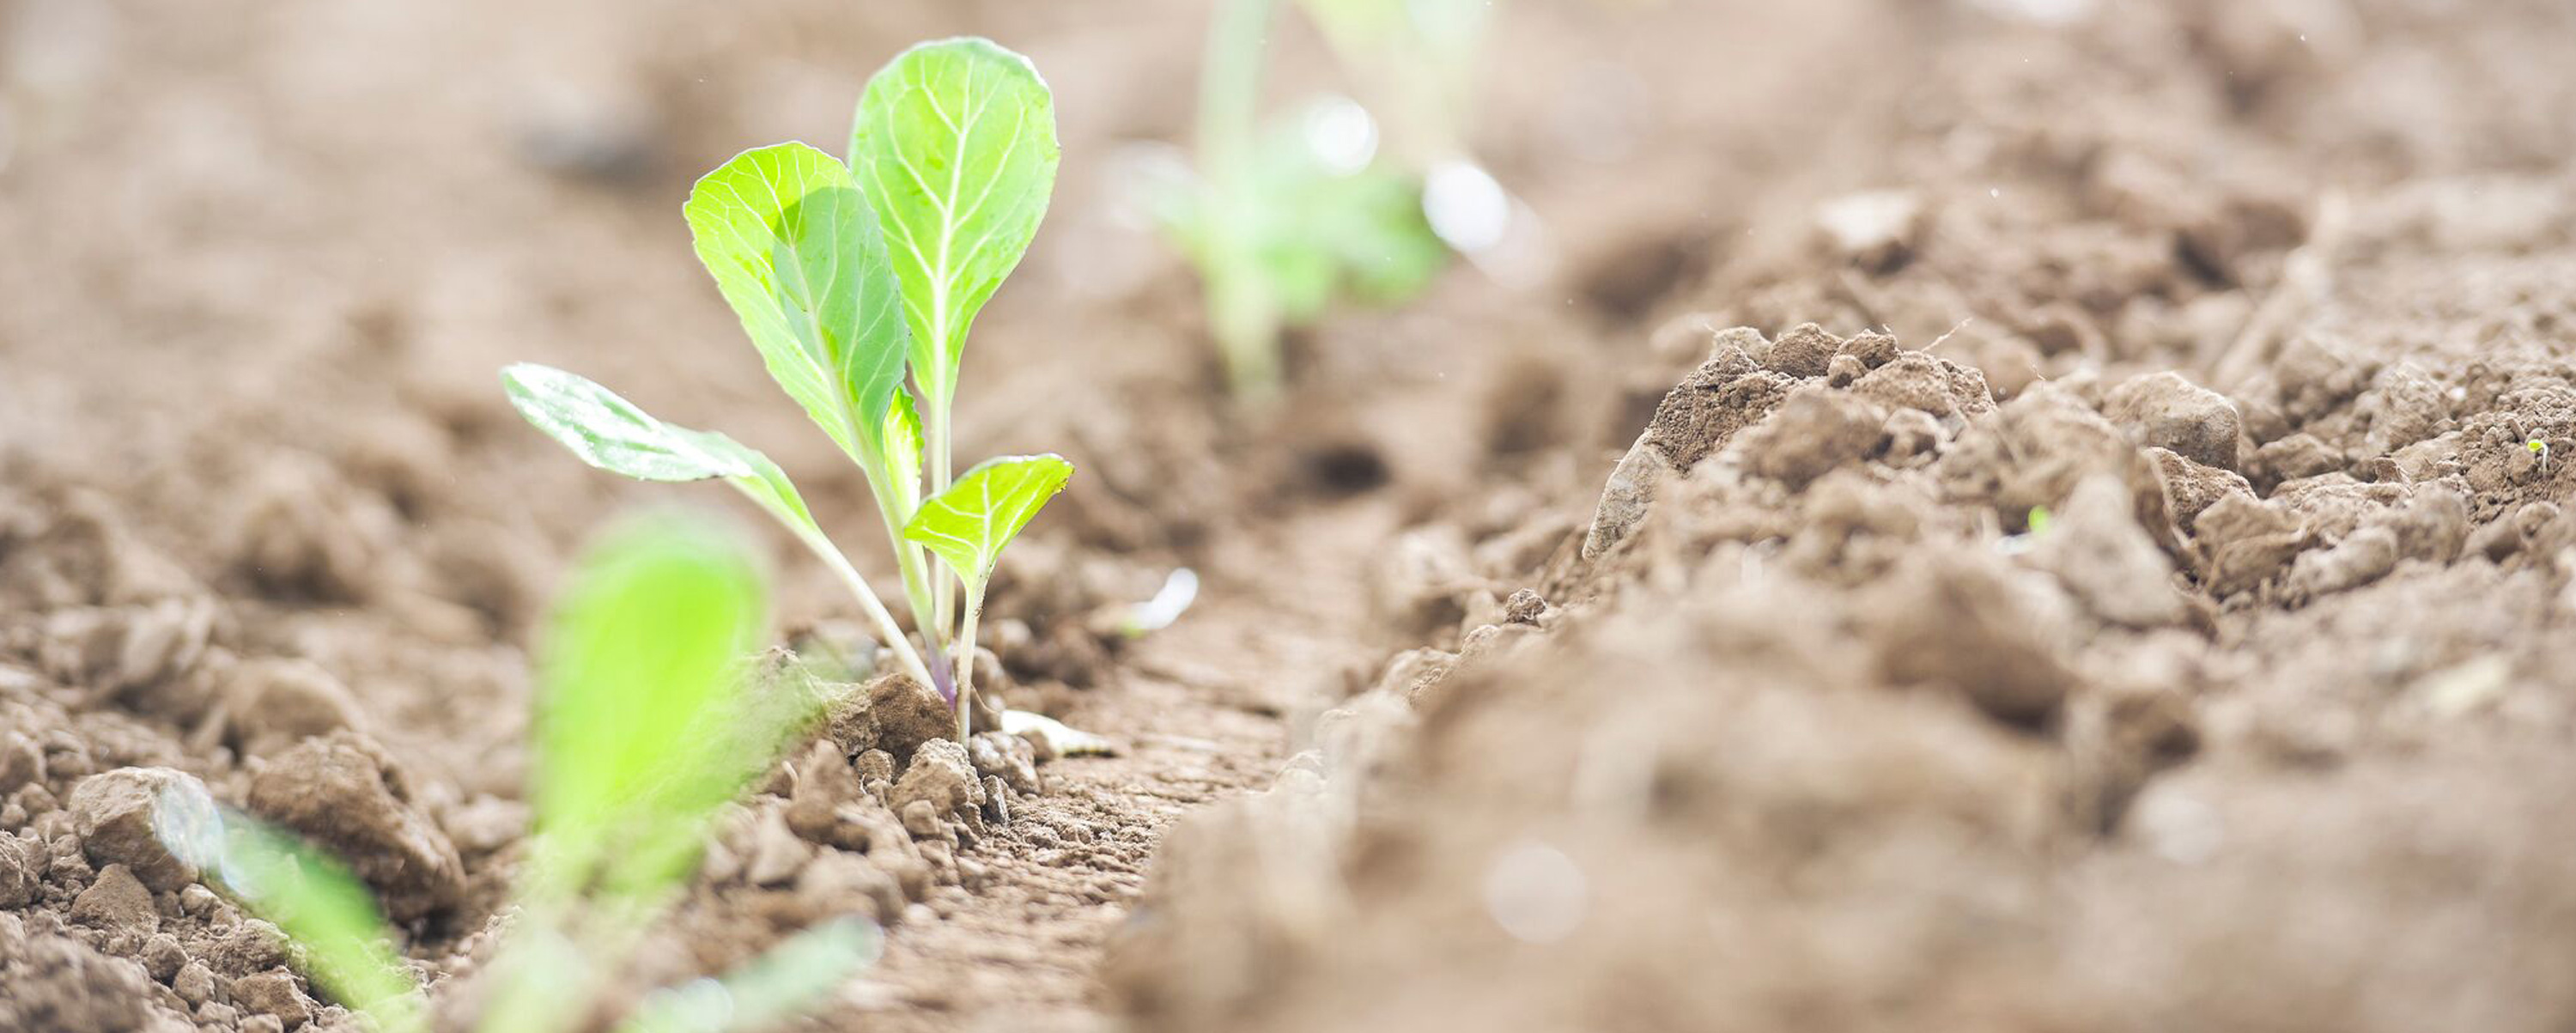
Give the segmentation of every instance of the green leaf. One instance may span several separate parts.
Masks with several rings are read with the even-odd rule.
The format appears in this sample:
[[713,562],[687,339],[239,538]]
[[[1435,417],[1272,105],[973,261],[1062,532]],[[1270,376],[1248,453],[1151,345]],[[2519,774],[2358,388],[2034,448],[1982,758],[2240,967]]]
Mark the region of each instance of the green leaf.
[[[368,890],[345,865],[294,837],[237,812],[221,812],[175,787],[164,790],[156,805],[155,825],[166,829],[163,839],[172,851],[208,873],[212,882],[253,914],[275,924],[298,947],[299,965],[329,999],[369,1015],[378,1033],[404,1033],[424,1028],[420,987],[390,947],[392,935]],[[185,828],[184,836],[167,835],[169,828]]]
[[847,453],[862,460],[875,450],[892,394],[901,383],[909,345],[901,298],[876,216],[844,165],[830,156],[803,144],[787,143],[744,152],[699,180],[683,208],[699,255],[761,354],[772,376]]
[[1374,305],[1398,303],[1422,293],[1450,263],[1452,252],[1431,227],[1420,206],[1420,181],[1382,164],[1347,172],[1332,169],[1314,152],[1303,131],[1291,125],[1266,137],[1250,172],[1254,201],[1238,212],[1244,255],[1221,254],[1215,249],[1228,241],[1210,233],[1211,199],[1189,194],[1167,198],[1160,213],[1167,231],[1213,277],[1212,264],[1230,262],[1249,265],[1284,323],[1308,326],[1344,299]]
[[510,402],[527,421],[595,468],[648,481],[683,482],[723,477],[778,516],[796,524],[812,525],[810,513],[793,484],[768,457],[719,433],[694,430],[660,421],[606,388],[576,374],[536,364],[520,362],[501,371]]
[[938,413],[950,402],[963,341],[977,313],[1023,257],[1048,208],[1060,153],[1050,91],[1028,59],[984,39],[959,38],[920,44],[898,56],[870,80],[861,98],[852,129],[849,167],[883,223],[912,333],[912,373],[925,392],[922,404]]
[[971,469],[945,491],[924,503],[904,532],[904,537],[923,545],[942,558],[972,590],[979,590],[989,577],[1000,552],[1069,480],[1074,466],[1056,454],[991,458]]
[[852,976],[874,962],[881,950],[881,935],[875,925],[862,919],[846,918],[802,931],[718,980],[705,978],[651,995],[616,1033],[734,1033],[764,1029],[809,1011]]
[[737,665],[763,624],[764,582],[740,543],[694,525],[663,519],[618,528],[586,554],[559,601],[543,644],[536,715],[537,771],[532,793],[538,841],[534,895],[540,898],[595,884],[603,891],[643,899],[667,889],[692,863],[699,825],[736,790],[739,764],[722,757],[724,740],[708,733],[738,708],[741,694]]

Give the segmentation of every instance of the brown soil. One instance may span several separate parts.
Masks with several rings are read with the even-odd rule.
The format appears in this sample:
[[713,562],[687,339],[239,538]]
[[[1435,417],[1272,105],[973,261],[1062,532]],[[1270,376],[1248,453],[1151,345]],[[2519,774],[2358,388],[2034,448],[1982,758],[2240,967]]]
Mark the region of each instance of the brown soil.
[[[616,509],[657,500],[730,513],[718,496],[593,475],[516,423],[492,371],[519,358],[579,367],[677,422],[721,426],[781,459],[822,512],[861,512],[865,486],[775,393],[690,257],[675,206],[689,174],[752,142],[833,136],[867,68],[911,39],[981,30],[1031,53],[1059,92],[1067,166],[1040,248],[980,326],[960,452],[1062,450],[1083,472],[1010,558],[993,604],[1004,699],[1112,737],[1118,756],[1043,759],[999,734],[929,744],[897,687],[880,685],[722,822],[691,894],[637,956],[638,988],[725,967],[816,919],[857,912],[889,924],[887,956],[811,1026],[856,1029],[2564,1029],[2576,1021],[2575,672],[2576,256],[2576,11],[2561,0],[2021,3],[1515,4],[1497,40],[1485,153],[1549,225],[1555,267],[1509,290],[1462,270],[1405,311],[1343,317],[1295,342],[1291,397],[1266,415],[1225,410],[1183,269],[1115,215],[1117,145],[1185,134],[1198,4],[622,4],[268,5],[253,15],[168,0],[0,3],[0,627],[0,1030],[259,1030],[340,1024],[275,939],[159,846],[139,812],[171,787],[266,816],[340,852],[373,884],[450,1015],[469,1013],[522,847],[528,633],[568,552]],[[845,649],[843,597],[775,535],[783,643]],[[1203,576],[1201,601],[1172,628],[1130,641],[1102,620],[1183,565]],[[1312,40],[1288,35],[1292,79],[1317,69]],[[2013,11],[2088,8],[2063,25]]]

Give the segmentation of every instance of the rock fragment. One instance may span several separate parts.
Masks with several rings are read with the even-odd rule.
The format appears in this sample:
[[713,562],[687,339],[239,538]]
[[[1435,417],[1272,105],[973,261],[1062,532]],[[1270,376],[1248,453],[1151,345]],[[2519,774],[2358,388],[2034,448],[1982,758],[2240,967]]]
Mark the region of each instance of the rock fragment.
[[2241,416],[2233,403],[2224,396],[2192,383],[2178,373],[2167,371],[2135,377],[2111,391],[2103,409],[2106,416],[2137,437],[2142,445],[2165,448],[2202,465],[2225,470],[2236,470],[2238,463]]
[[980,808],[984,801],[984,791],[964,748],[951,740],[936,739],[922,745],[893,789],[888,803],[899,812],[913,802],[928,802],[937,813],[945,814]]
[[313,1005],[298,988],[294,976],[287,970],[279,968],[243,976],[232,981],[229,991],[235,1005],[253,1015],[275,1016],[287,1030],[299,1028],[311,1019]]
[[185,843],[204,830],[215,829],[216,813],[211,796],[196,778],[174,769],[129,767],[89,776],[75,787],[67,804],[87,858],[96,866],[123,865],[145,886],[155,892],[174,892],[198,879],[199,871],[192,861],[173,854],[163,834]]
[[345,860],[356,874],[378,891],[389,918],[408,922],[450,909],[462,900],[465,889],[463,862],[443,830],[417,807],[407,779],[380,746],[353,733],[344,731],[309,739],[279,755],[252,780],[247,802],[251,812],[302,834]]
[[887,674],[868,683],[867,694],[877,733],[873,748],[885,750],[899,765],[908,763],[923,743],[955,735],[956,717],[951,707],[935,690],[900,674]]
[[246,755],[266,756],[309,738],[344,729],[364,731],[360,709],[349,689],[326,670],[309,661],[297,659],[263,659],[244,662],[233,670],[225,689],[234,744]]
[[158,930],[158,916],[150,893],[123,864],[110,864],[101,869],[94,881],[76,896],[72,904],[71,915],[75,921],[115,933],[129,933],[147,936]]

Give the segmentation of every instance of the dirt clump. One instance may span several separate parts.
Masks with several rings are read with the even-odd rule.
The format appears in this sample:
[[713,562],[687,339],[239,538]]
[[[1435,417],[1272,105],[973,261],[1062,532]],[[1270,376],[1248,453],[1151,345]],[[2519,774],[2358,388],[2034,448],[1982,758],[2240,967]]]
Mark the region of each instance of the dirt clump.
[[2169,371],[2139,376],[2110,391],[2105,406],[2106,417],[2128,429],[2144,445],[2163,448],[2203,466],[2231,472],[2237,470],[2242,423],[2234,404],[2216,392],[2194,385],[2178,373]]
[[252,813],[301,834],[346,859],[355,873],[377,891],[388,917],[403,923],[450,911],[461,902],[466,888],[463,862],[443,829],[423,810],[404,770],[375,743],[349,731],[309,739],[277,756],[251,778],[246,803]]

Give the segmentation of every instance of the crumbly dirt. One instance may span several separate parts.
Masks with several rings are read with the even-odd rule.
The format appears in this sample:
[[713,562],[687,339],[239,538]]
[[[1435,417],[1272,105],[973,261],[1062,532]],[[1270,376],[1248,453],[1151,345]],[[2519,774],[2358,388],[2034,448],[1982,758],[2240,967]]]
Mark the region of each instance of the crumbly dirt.
[[1539,613],[1469,615],[1441,653],[1393,656],[1382,679],[1329,714],[1267,792],[1219,806],[1173,833],[1145,912],[1112,954],[1108,981],[1137,1029],[2555,1029],[2576,1018],[2575,806],[2576,687],[2563,668],[2570,560],[2564,452],[2576,207],[2566,165],[2571,81],[2550,56],[2576,44],[2576,21],[2562,5],[2506,3],[2440,14],[2402,3],[2110,5],[2066,28],[1970,22],[1927,42],[1909,100],[1814,148],[1864,147],[1899,189],[1779,206],[1750,220],[1757,246],[1713,263],[1700,312],[1672,317],[1652,343],[1674,373],[1581,532],[1545,560],[1468,572],[1543,597]]
[[[1547,262],[1486,277],[1464,268],[1408,309],[1343,316],[1290,342],[1291,392],[1268,412],[1227,407],[1184,269],[1120,216],[1121,144],[1186,136],[1199,4],[462,3],[363,7],[295,0],[248,15],[172,0],[0,0],[0,588],[0,1030],[343,1029],[274,930],[221,897],[149,824],[153,804],[254,813],[343,854],[377,892],[452,1029],[470,1018],[524,845],[529,636],[565,557],[614,511],[648,502],[732,514],[776,556],[780,645],[866,666],[840,589],[719,495],[597,476],[517,424],[492,371],[521,358],[578,367],[676,422],[721,427],[777,456],[821,512],[863,512],[865,484],[776,393],[689,255],[675,206],[689,174],[754,141],[831,138],[868,67],[910,40],[980,30],[1033,54],[1058,91],[1068,160],[1048,232],[977,330],[960,452],[1061,450],[1082,472],[1008,560],[991,608],[993,696],[1109,736],[1115,757],[1058,757],[993,730],[955,744],[920,688],[898,679],[762,683],[839,701],[710,832],[706,866],[632,962],[634,990],[728,967],[814,921],[857,913],[888,926],[886,956],[807,1028],[884,1030],[2565,1028],[2576,1022],[2575,671],[2576,257],[2576,11],[2561,0],[2103,3],[1518,4],[1502,18],[1480,149],[1547,224]],[[1186,565],[1204,587],[1173,627],[1131,639],[1116,617]],[[1316,40],[1285,32],[1286,80],[1320,80]]]

